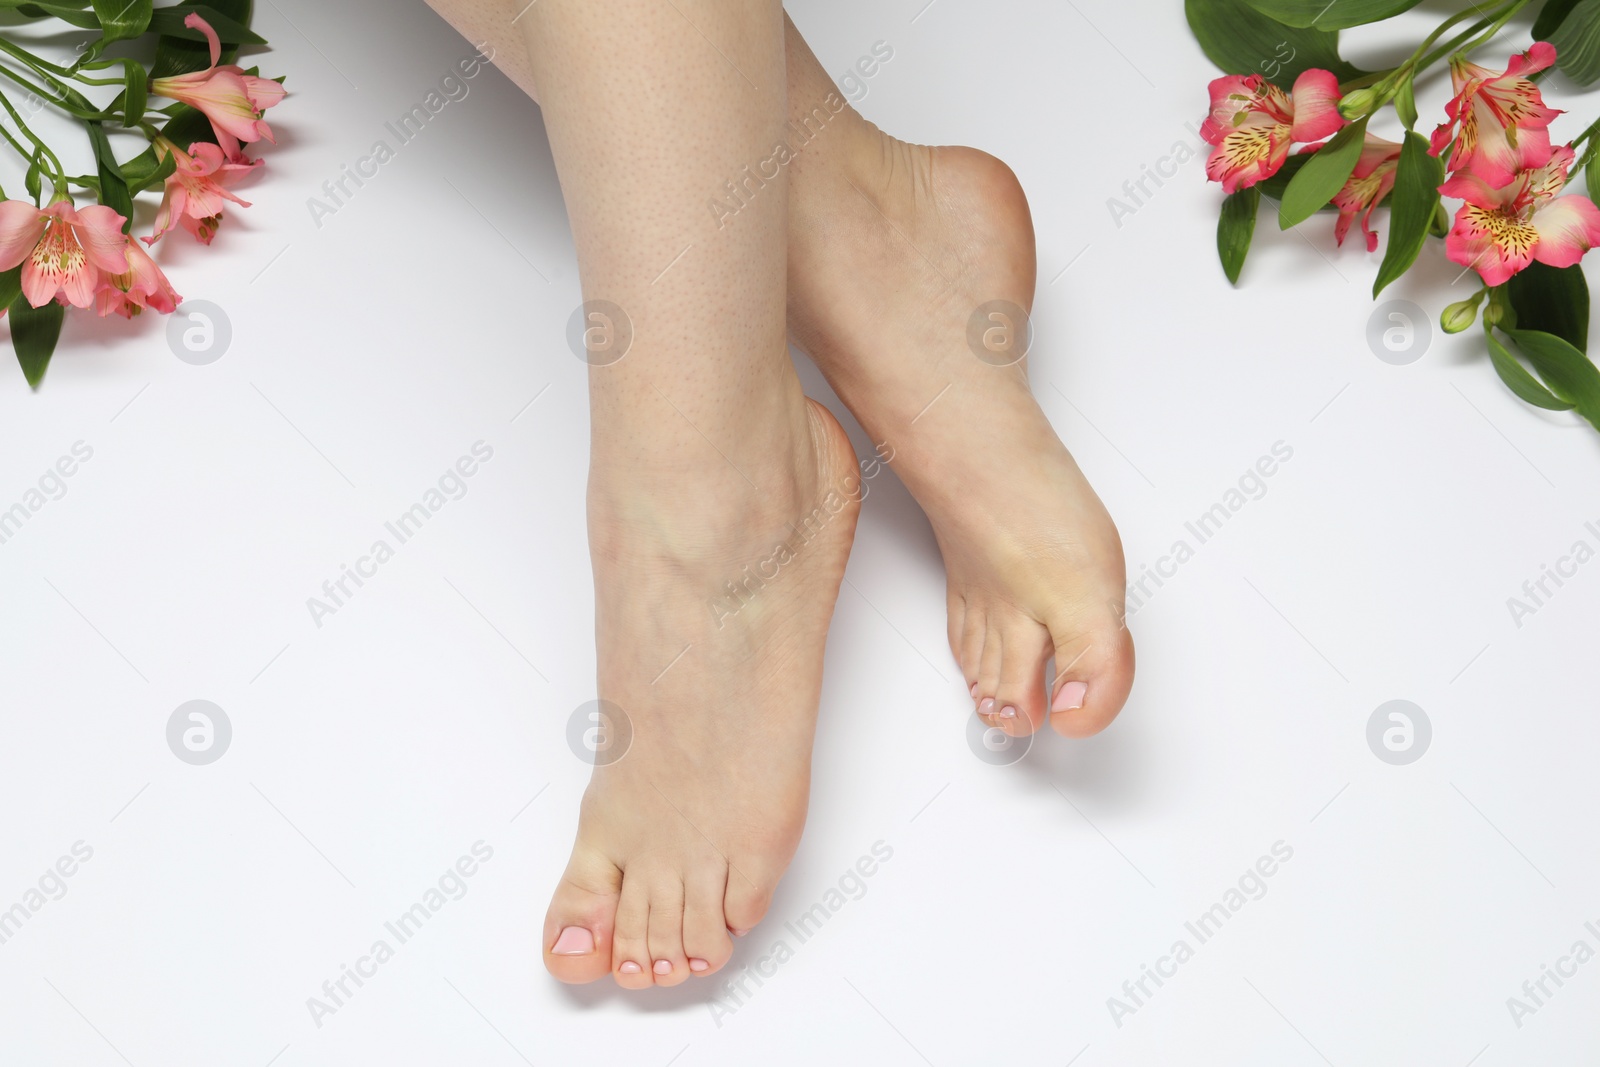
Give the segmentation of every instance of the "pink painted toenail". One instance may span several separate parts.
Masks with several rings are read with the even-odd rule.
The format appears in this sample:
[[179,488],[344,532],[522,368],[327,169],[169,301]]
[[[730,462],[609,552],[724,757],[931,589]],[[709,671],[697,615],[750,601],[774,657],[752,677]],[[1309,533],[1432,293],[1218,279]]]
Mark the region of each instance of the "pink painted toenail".
[[735,929],[730,927],[729,932],[735,937],[743,937],[749,933],[749,929]]
[[978,683],[973,683],[970,690],[970,694],[973,699],[976,699],[978,695]]
[[1013,719],[1017,717],[1017,711],[1015,707],[1011,706],[1005,706],[1000,712],[1001,719]]
[[709,970],[709,963],[705,960],[697,958],[691,958],[688,960],[691,971],[699,973]]
[[626,961],[619,966],[619,972],[623,974],[636,974],[641,973],[641,968],[638,963],[631,961]]
[[1061,688],[1052,707],[1052,711],[1061,712],[1079,709],[1083,706],[1087,690],[1086,683],[1074,681],[1066,684]]
[[550,952],[555,955],[574,956],[587,955],[594,951],[595,944],[593,934],[586,928],[574,926],[564,927]]
[[671,973],[673,968],[671,962],[667,960],[656,960],[653,966],[654,972],[659,975],[665,975]]
[[981,717],[987,718],[994,716],[997,710],[994,698],[984,698],[979,704],[977,708],[977,714]]

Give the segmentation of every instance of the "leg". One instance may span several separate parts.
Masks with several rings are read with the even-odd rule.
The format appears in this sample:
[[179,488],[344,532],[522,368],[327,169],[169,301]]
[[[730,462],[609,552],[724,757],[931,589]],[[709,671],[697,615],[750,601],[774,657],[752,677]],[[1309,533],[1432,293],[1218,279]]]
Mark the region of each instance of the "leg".
[[[1046,719],[1067,736],[1090,735],[1107,725],[1125,703],[1133,678],[1133,644],[1122,622],[1125,582],[1121,541],[1103,506],[1038,406],[1029,389],[1025,361],[1003,367],[1009,356],[981,360],[968,342],[969,323],[980,306],[994,300],[1031,309],[1035,280],[1034,232],[1026,199],[1011,169],[987,154],[966,148],[917,146],[896,141],[846,107],[798,154],[791,169],[789,327],[875,441],[888,441],[898,473],[931,519],[947,568],[949,639],[981,715],[1010,734],[1032,733]],[[791,23],[787,37],[791,129],[802,124],[837,90]],[[1058,672],[1050,693],[1045,692],[1044,667],[1053,656]]]
[[[968,321],[978,306],[993,299],[1031,308],[1035,277],[1033,230],[1026,200],[1009,167],[971,149],[913,146],[887,137],[847,106],[797,30],[786,19],[787,83],[793,142],[810,136],[790,167],[789,325],[875,440],[890,442],[897,470],[933,522],[947,566],[950,642],[982,715],[1010,733],[1031,732],[1053,708],[1053,726],[1072,737],[1093,733],[1111,721],[1126,700],[1133,678],[1133,649],[1122,619],[1125,579],[1120,540],[1108,515],[1027,389],[1025,364],[1002,368],[980,361],[967,346]],[[491,42],[501,65],[526,89],[532,78],[526,55],[509,38],[510,19],[524,0],[430,0],[473,40]],[[1043,666],[1053,655],[1058,671],[1051,694],[1044,691]]]
[[779,0],[607,0],[540,0],[518,24],[526,39],[572,227],[585,297],[625,308],[635,338],[621,361],[591,369],[591,470],[587,510],[595,574],[599,696],[621,708],[632,727],[632,747],[615,763],[597,766],[582,807],[576,845],[545,922],[545,963],[559,979],[587,982],[611,972],[626,988],[667,985],[714,972],[732,954],[727,932],[755,925],[796,848],[805,811],[824,642],[853,531],[860,490],[854,456],[839,424],[803,396],[785,342],[787,190],[783,173],[764,183],[735,225],[720,230],[706,203],[751,162],[768,158],[784,127],[783,24]]

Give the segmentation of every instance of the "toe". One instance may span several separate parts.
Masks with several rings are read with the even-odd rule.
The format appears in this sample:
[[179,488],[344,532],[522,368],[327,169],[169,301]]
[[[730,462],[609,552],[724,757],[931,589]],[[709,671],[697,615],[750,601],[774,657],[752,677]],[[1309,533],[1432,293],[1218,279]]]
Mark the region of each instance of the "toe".
[[724,905],[727,883],[726,869],[709,869],[695,872],[686,879],[683,927],[683,946],[691,975],[706,976],[720,969],[732,955],[732,942],[728,933]]
[[551,975],[564,982],[578,984],[591,982],[607,974],[610,969],[613,933],[623,873],[607,859],[575,851],[566,871],[551,900],[544,926],[544,962]]
[[675,873],[660,878],[653,884],[650,895],[647,942],[652,973],[656,986],[674,986],[686,980],[691,975],[683,947],[684,887],[680,877]]
[[978,689],[976,696],[979,714],[997,725],[1000,705],[993,700],[998,691],[1003,657],[1003,639],[998,627],[991,620],[985,624],[986,633],[976,682]]
[[963,606],[963,627],[958,657],[967,686],[975,690],[979,683],[986,628],[984,614]]
[[612,955],[612,972],[618,984],[626,989],[644,989],[654,985],[647,935],[650,911],[650,889],[641,875],[625,872],[617,913]]
[[724,913],[728,930],[736,936],[741,936],[757,925],[765,915],[771,903],[772,885],[758,885],[735,867],[730,866],[724,902]]
[[1115,617],[1109,615],[1088,621],[1072,618],[1054,620],[1050,627],[1054,643],[1057,675],[1052,688],[1051,725],[1062,735],[1079,738],[1090,736],[1104,729],[1120,712],[1130,692],[1134,675],[1134,653],[1131,634]]
[[1019,737],[1031,734],[1042,726],[1046,717],[1046,700],[1044,671],[1052,650],[1050,634],[1044,626],[1030,619],[1020,617],[1001,626],[1003,652],[998,686],[994,695],[999,714],[997,725],[1008,734]]

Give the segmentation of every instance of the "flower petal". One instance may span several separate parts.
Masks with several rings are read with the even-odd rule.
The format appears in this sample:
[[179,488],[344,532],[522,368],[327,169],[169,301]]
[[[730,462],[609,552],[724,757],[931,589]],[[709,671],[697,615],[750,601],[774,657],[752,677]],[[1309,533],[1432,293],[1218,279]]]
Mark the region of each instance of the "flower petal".
[[1531,224],[1540,236],[1533,255],[1541,262],[1554,267],[1567,267],[1578,263],[1589,249],[1600,243],[1600,209],[1586,197],[1574,195],[1556,199],[1534,214]]
[[1339,112],[1337,105],[1341,98],[1337,77],[1330,71],[1319,69],[1308,69],[1296,79],[1293,91],[1293,112],[1292,139],[1297,142],[1310,142],[1323,140],[1345,126],[1347,122]]
[[199,30],[206,37],[210,52],[210,67],[216,67],[220,58],[221,52],[220,39],[216,32],[206,20],[196,13],[191,13],[184,19],[184,25],[189,28]]
[[1486,284],[1492,286],[1502,284],[1533,261],[1533,248],[1539,243],[1539,234],[1532,226],[1501,212],[1489,212],[1468,203],[1461,209],[1446,242],[1447,258],[1463,266],[1476,269]]
[[9,270],[25,260],[37,244],[48,222],[47,216],[31,204],[24,201],[6,200],[0,203],[0,270]]
[[128,269],[125,252],[127,242],[121,228],[126,219],[112,208],[102,205],[92,205],[78,210],[75,225],[76,234],[90,262],[100,269],[113,273],[122,273]]

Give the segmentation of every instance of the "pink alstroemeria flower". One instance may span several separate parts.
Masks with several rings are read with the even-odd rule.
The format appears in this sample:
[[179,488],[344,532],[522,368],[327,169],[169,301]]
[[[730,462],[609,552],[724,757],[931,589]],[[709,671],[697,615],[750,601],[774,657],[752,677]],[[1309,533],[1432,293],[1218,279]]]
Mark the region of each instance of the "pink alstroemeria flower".
[[204,70],[151,80],[149,91],[187,104],[204,113],[211,122],[219,143],[229,160],[239,156],[239,142],[252,142],[263,139],[275,143],[270,129],[261,114],[286,96],[283,87],[275,81],[247,74],[237,65],[218,65],[221,52],[220,40],[214,29],[198,14],[191,13],[185,18],[184,25],[204,33],[209,45],[211,65]]
[[1512,56],[1506,72],[1497,73],[1455,56],[1450,67],[1456,95],[1445,108],[1450,120],[1437,128],[1431,139],[1430,153],[1438,157],[1454,139],[1455,147],[1448,162],[1451,171],[1472,170],[1495,188],[1511,184],[1520,171],[1542,168],[1550,159],[1551,147],[1548,127],[1560,111],[1546,107],[1539,87],[1528,76],[1551,67],[1556,61],[1556,48],[1545,42],[1536,42],[1527,53]]
[[1359,217],[1369,253],[1377,250],[1379,236],[1370,228],[1370,217],[1377,206],[1393,189],[1402,145],[1367,133],[1362,151],[1351,177],[1331,202],[1339,209],[1339,217],[1335,225],[1336,240],[1341,246],[1353,223]]
[[219,146],[206,142],[193,143],[188,154],[163,137],[154,142],[158,155],[173,154],[176,163],[174,171],[166,180],[163,200],[158,212],[153,234],[142,239],[147,245],[154,245],[177,223],[202,243],[209,245],[221,222],[225,200],[247,208],[251,205],[227,190],[223,184],[241,172],[247,173],[260,164],[259,160],[242,163],[229,161]]
[[113,312],[129,319],[139,314],[147,307],[164,314],[171,314],[183,298],[177,294],[160,268],[138,242],[129,237],[124,248],[128,264],[127,272],[107,276],[95,297],[95,308],[101,318]]
[[1566,267],[1578,263],[1589,249],[1600,243],[1600,209],[1584,195],[1560,196],[1576,154],[1568,146],[1555,147],[1548,162],[1540,168],[1523,172],[1515,182],[1501,189],[1492,188],[1482,176],[1470,170],[1457,172],[1440,190],[1444,195],[1466,200],[1445,243],[1449,260],[1477,270],[1486,285],[1499,286],[1535,260],[1553,267]]
[[0,203],[0,272],[22,265],[21,287],[31,306],[38,308],[59,295],[77,308],[89,308],[105,274],[119,274],[129,270],[125,253],[126,239],[121,229],[124,217],[102,204],[77,209],[70,198],[62,198],[42,210],[25,201],[7,200]]
[[1347,124],[1336,108],[1341,97],[1336,76],[1327,70],[1312,69],[1300,74],[1290,95],[1258,75],[1223,77],[1210,82],[1211,111],[1201,130],[1202,138],[1216,147],[1207,162],[1207,178],[1221,182],[1227,194],[1253,185],[1274,175],[1286,162],[1291,144],[1321,141]]

